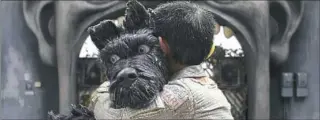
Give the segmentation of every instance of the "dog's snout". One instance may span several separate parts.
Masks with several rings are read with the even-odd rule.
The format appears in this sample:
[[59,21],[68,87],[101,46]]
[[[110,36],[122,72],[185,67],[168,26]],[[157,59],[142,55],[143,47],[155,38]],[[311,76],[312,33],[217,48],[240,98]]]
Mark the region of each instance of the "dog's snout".
[[138,77],[137,72],[135,69],[131,68],[125,68],[119,72],[117,76],[117,79],[120,80],[126,80],[126,79],[130,80],[134,80]]

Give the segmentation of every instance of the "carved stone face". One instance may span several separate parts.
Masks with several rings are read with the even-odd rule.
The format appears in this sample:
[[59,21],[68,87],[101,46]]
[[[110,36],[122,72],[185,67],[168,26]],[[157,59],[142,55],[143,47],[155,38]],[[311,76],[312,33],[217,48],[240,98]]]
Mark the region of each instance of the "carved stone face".
[[134,108],[138,108],[145,107],[155,99],[157,93],[161,91],[163,86],[167,81],[167,64],[163,54],[159,46],[159,43],[157,38],[151,34],[149,30],[144,29],[136,32],[128,34],[124,34],[108,43],[105,48],[100,51],[100,58],[103,64],[106,69],[108,78],[111,83],[109,90],[110,90],[110,97],[112,101],[112,107],[117,108],[127,107]]

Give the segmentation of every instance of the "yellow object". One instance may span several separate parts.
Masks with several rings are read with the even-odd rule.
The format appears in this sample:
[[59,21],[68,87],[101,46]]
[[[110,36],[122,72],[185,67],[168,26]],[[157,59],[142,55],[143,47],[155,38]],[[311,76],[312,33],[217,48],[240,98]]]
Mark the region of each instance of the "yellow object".
[[213,42],[209,53],[206,59],[210,58],[214,52],[215,48],[215,46]]
[[233,36],[234,34],[232,30],[233,29],[231,29],[228,27],[224,26],[224,29],[223,27],[225,37],[229,39],[229,38]]
[[34,84],[34,86],[38,88],[41,87],[41,82],[40,81],[36,81]]

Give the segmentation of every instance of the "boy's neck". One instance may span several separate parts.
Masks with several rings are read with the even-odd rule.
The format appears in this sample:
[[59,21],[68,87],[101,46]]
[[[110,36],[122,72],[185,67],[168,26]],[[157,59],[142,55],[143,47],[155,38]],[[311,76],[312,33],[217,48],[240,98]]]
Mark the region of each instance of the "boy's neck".
[[172,74],[173,72],[173,74],[188,66],[189,65],[182,64],[173,59],[169,59],[169,67]]

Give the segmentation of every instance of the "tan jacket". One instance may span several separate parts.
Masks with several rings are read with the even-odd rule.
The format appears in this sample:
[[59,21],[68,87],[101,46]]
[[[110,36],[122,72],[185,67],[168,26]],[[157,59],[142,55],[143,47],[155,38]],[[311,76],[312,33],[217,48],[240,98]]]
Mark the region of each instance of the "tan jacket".
[[96,91],[93,95],[91,103],[89,107],[93,110],[95,115],[96,119],[229,119],[227,120],[233,119],[231,112],[231,106],[222,92],[217,86],[215,82],[206,76],[205,71],[199,66],[190,66],[185,68],[174,75],[171,80],[168,84],[164,86],[164,90],[158,95],[156,101],[147,108],[137,110],[128,108],[118,109],[113,109],[109,107],[110,102],[108,90],[109,82],[103,83]]

